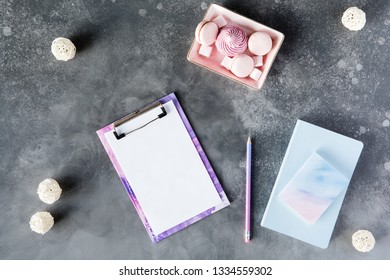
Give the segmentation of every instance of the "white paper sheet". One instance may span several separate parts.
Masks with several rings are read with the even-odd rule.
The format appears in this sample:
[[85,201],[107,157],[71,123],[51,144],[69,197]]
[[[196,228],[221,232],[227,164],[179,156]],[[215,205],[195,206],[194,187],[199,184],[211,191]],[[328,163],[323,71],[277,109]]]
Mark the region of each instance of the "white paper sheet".
[[[169,101],[163,105],[167,112],[167,116],[153,122],[141,129],[134,132],[119,140],[116,139],[112,132],[107,132],[105,136],[113,151],[125,175],[155,234],[157,235],[209,209],[221,203],[222,201],[179,115],[173,102]],[[127,125],[123,125],[120,130],[125,130]],[[129,122],[129,126],[133,125]]]

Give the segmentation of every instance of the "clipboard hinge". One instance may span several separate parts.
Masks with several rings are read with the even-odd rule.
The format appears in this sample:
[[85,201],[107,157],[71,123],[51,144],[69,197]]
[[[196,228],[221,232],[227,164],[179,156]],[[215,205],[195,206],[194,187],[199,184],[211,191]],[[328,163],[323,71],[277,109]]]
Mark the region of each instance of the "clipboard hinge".
[[[167,112],[162,103],[158,102],[156,102],[152,104],[136,111],[114,122],[114,130],[113,134],[114,134],[117,140],[124,138],[127,135],[144,127],[153,122],[166,116]],[[137,127],[127,132],[119,133],[118,134],[117,128],[122,125],[139,117],[149,112],[154,109],[158,108],[158,106],[161,111],[156,117]]]

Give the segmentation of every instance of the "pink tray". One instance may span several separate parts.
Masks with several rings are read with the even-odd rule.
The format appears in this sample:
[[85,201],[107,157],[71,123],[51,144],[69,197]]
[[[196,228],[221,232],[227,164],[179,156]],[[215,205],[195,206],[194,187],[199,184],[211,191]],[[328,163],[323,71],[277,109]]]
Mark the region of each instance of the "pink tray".
[[[249,77],[245,78],[238,78],[228,70],[222,66],[220,64],[223,59],[223,55],[219,53],[214,44],[212,46],[213,50],[209,58],[202,56],[198,52],[201,45],[194,39],[191,47],[187,55],[187,59],[191,62],[242,84],[254,89],[260,89],[263,85],[274,60],[279,50],[284,39],[284,34],[271,28],[235,13],[225,8],[215,4],[212,4],[208,9],[203,20],[212,20],[219,15],[223,15],[228,24],[238,26],[242,28],[250,35],[254,32],[259,31],[267,32],[271,37],[273,41],[273,46],[270,52],[264,56],[264,65],[258,68],[263,72],[259,80],[255,81]],[[254,56],[248,52],[247,52],[247,55]]]

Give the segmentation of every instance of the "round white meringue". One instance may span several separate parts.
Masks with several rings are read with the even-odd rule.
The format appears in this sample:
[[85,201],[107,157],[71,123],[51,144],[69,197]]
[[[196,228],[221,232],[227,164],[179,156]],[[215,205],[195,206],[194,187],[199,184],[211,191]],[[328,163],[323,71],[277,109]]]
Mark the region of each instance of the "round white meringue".
[[37,192],[39,197],[44,203],[51,204],[58,200],[60,198],[62,191],[57,181],[53,179],[49,178],[41,182],[38,187]]
[[343,13],[342,20],[341,20],[343,25],[350,30],[355,31],[361,30],[365,25],[366,21],[366,16],[364,12],[360,9],[356,7],[350,7]]
[[31,218],[29,223],[30,225],[31,230],[35,232],[43,235],[46,233],[53,227],[54,223],[54,219],[50,213],[48,212],[36,212]]
[[61,37],[54,39],[51,46],[51,50],[53,54],[56,58],[57,60],[66,61],[71,59],[75,57],[76,52],[76,48],[74,44],[69,39]]
[[353,234],[352,237],[352,243],[356,250],[360,251],[361,252],[367,252],[371,251],[374,247],[375,243],[375,239],[371,232],[367,230],[359,230]]

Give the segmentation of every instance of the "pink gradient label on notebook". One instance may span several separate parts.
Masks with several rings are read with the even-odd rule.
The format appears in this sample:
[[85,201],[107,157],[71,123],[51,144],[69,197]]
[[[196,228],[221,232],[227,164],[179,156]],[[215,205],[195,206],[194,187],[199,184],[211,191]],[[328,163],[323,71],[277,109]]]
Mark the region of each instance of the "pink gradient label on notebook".
[[282,190],[278,197],[293,210],[310,224],[314,224],[332,204],[344,189],[348,186],[349,180],[326,160],[317,153],[313,153],[283,190]]

